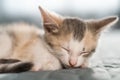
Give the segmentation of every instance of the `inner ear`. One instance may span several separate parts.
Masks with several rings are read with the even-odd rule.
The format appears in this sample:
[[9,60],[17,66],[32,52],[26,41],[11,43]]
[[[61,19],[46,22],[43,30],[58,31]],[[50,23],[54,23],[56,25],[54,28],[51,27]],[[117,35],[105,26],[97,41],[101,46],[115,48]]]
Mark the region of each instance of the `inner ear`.
[[63,17],[62,17],[59,15],[48,11],[40,7],[39,6],[39,10],[40,10],[43,21],[43,25],[46,31],[51,32],[57,32],[60,26],[59,26],[62,22],[63,21]]
[[58,25],[54,24],[52,24],[46,23],[48,24],[44,24],[44,27],[47,32],[52,33],[58,33],[59,30],[58,27],[59,29]]

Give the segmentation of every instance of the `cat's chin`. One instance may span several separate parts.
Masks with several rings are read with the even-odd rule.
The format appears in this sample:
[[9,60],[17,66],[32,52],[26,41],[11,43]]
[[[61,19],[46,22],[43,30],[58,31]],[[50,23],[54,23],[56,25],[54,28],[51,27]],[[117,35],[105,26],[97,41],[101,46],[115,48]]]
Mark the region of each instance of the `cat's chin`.
[[88,68],[84,66],[79,66],[75,67],[67,65],[63,65],[63,67],[62,65],[63,69],[77,69],[84,68]]
[[62,68],[65,69],[76,69],[85,68],[89,68],[89,66],[87,62],[85,63],[84,63],[81,65],[75,66],[71,66],[66,64],[62,64]]

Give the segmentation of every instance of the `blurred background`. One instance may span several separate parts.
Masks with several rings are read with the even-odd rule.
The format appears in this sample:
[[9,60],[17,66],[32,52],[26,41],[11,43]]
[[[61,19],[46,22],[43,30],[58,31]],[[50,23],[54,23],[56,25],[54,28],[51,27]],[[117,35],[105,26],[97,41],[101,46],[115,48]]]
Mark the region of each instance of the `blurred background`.
[[[62,15],[65,16],[79,17],[85,19],[96,18],[94,19],[101,18],[108,16],[116,15],[120,17],[120,0],[0,0],[0,24],[6,24],[16,22],[25,22],[33,24],[39,26],[41,26],[41,16],[38,7],[39,5],[51,11],[57,12],[57,13]],[[120,26],[120,20],[114,27],[110,28],[110,32],[107,32],[101,36],[98,46],[96,54],[99,54],[99,56],[97,57],[101,58],[103,65],[108,72],[112,77],[119,78],[118,80],[120,80],[120,76],[117,74],[120,74],[120,30],[119,32]],[[95,59],[94,61],[96,61]]]
[[[70,16],[79,17],[84,19],[95,18],[100,18],[113,15],[117,15],[120,16],[120,0],[0,0],[0,23],[5,23],[18,22],[22,21],[34,24],[40,26],[41,22],[40,13],[38,9],[39,4],[40,5],[45,8],[49,10],[53,11],[65,16]],[[120,22],[113,28],[120,28]]]

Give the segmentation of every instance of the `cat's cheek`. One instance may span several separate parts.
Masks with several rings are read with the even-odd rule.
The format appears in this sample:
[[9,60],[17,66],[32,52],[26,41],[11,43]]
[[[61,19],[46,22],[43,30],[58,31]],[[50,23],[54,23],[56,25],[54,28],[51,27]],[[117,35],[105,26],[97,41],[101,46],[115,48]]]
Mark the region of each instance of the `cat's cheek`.
[[62,64],[69,65],[69,55],[67,54],[63,54],[60,58],[60,59],[62,63]]
[[85,61],[81,66],[81,68],[85,68],[89,67],[89,65],[88,61]]
[[86,59],[84,56],[80,56],[79,55],[78,60],[76,67],[79,67],[80,65],[80,67],[85,63]]

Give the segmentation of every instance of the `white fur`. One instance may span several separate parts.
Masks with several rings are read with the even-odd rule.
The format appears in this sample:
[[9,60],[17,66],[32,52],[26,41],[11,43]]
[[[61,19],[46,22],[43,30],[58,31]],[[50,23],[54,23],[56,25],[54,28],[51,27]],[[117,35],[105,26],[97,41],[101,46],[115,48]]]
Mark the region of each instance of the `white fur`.
[[[46,42],[45,44],[43,37],[42,38],[43,34],[43,33],[42,31],[42,35],[40,31],[41,31],[41,30],[31,25],[23,24],[16,24],[12,25],[7,25],[9,26],[2,28],[1,26],[0,33],[0,58],[5,58],[5,59],[7,58],[18,59],[22,61],[26,61],[31,62],[35,65],[34,66],[32,70],[34,71],[43,70],[53,70],[60,69],[61,67],[59,60],[54,56],[53,56],[49,50],[49,47],[48,49]],[[29,42],[29,46],[22,49],[21,50],[22,46],[22,45],[26,44],[25,43],[30,41],[34,36],[38,37],[33,41],[32,41],[31,45]],[[17,46],[14,46],[14,39],[15,41],[14,37],[10,36],[13,34],[9,34],[9,32],[13,32],[16,37],[18,42],[16,42],[17,44]]]
[[0,58],[5,58],[11,54],[12,46],[11,38],[8,36],[8,34],[4,31],[5,30],[1,28],[0,31]]
[[73,57],[77,59],[74,60],[77,60],[77,64],[74,66],[76,67],[80,66],[84,63],[85,59],[82,55],[79,54],[81,53],[84,46],[84,43],[74,39],[71,39],[70,44],[69,42],[69,46],[71,51],[71,57],[75,56]]

